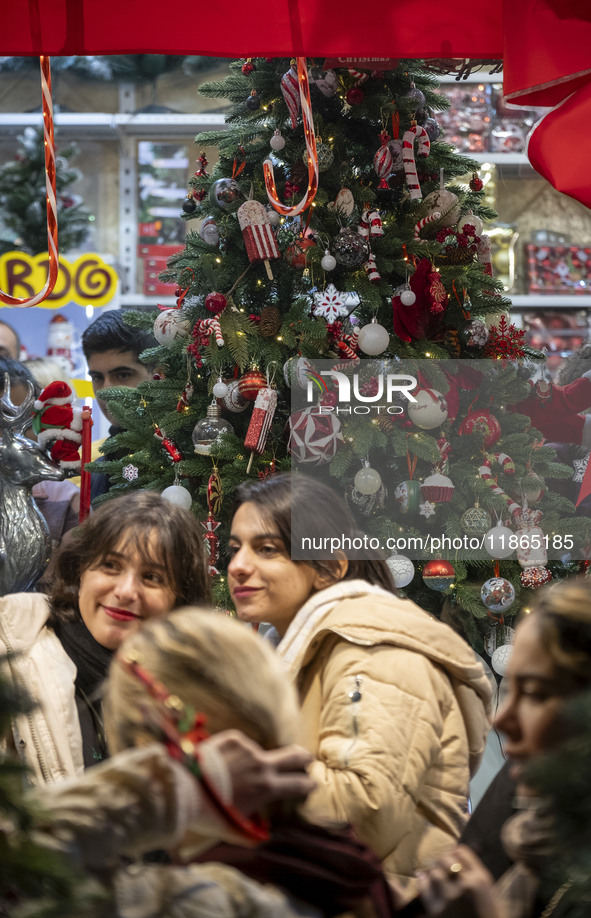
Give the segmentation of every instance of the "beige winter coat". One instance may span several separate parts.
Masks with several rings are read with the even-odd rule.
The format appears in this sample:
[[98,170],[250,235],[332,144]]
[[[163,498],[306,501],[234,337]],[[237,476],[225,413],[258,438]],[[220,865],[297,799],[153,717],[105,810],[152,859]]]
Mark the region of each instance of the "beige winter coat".
[[407,880],[453,845],[459,837],[466,820],[469,777],[480,762],[490,724],[490,683],[470,646],[452,630],[410,602],[360,580],[342,582],[319,593],[301,608],[277,647],[300,691],[303,715],[302,744],[317,757],[310,771],[318,786],[305,803],[304,813],[313,821],[333,819],[349,821],[361,837],[380,856],[388,873]]

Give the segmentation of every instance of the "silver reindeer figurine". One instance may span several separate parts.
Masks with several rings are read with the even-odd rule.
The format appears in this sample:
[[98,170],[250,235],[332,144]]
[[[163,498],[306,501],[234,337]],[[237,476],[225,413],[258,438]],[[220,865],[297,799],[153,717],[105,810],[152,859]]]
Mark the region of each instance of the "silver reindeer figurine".
[[32,587],[43,573],[50,559],[52,545],[47,525],[32,496],[31,490],[33,485],[43,480],[58,481],[64,479],[64,472],[37,443],[24,436],[23,432],[31,422],[31,411],[35,397],[32,383],[28,383],[28,395],[20,406],[13,405],[10,396],[10,377],[5,373],[4,390],[0,404],[0,595],[24,591]]

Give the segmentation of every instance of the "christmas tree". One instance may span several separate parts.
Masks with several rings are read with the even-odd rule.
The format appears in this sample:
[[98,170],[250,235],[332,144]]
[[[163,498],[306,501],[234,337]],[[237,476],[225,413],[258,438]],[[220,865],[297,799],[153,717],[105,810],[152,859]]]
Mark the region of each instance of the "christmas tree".
[[[0,221],[3,227],[3,247],[18,249],[34,255],[47,251],[46,194],[46,184],[43,129],[26,128],[24,134],[18,137],[19,147],[15,158],[0,167]],[[77,147],[73,144],[58,147],[56,159],[56,191],[60,249],[64,255],[81,246],[87,237],[89,214],[80,196],[72,192],[71,186],[81,175],[70,164],[77,154]]]
[[[221,563],[212,558],[212,573],[222,569],[231,491],[246,478],[288,470],[294,458],[300,470],[325,478],[346,497],[361,526],[388,548],[396,583],[422,606],[436,613],[451,610],[476,648],[496,621],[518,609],[520,593],[564,572],[564,546],[544,556],[548,533],[571,532],[579,547],[590,541],[586,521],[544,482],[569,475],[529,419],[549,409],[555,391],[535,391],[530,380],[543,357],[529,350],[505,314],[510,304],[491,272],[488,240],[482,224],[496,216],[486,205],[476,163],[456,153],[441,135],[436,114],[448,106],[435,77],[421,61],[371,61],[320,67],[276,59],[248,59],[232,63],[227,79],[200,86],[202,95],[229,100],[226,129],[197,136],[198,149],[216,147],[220,157],[211,171],[202,151],[182,209],[189,226],[185,249],[171,259],[162,279],[177,285],[178,308],[152,316],[129,314],[130,323],[153,328],[161,346],[148,356],[165,366],[165,378],[108,394],[126,431],[107,443],[105,452],[127,449],[124,460],[106,462],[115,494],[126,488],[172,488],[171,497],[191,502],[215,556],[221,539]],[[317,367],[334,369],[354,380],[360,404],[379,398],[380,377],[397,367],[417,380],[416,400],[396,413],[339,413],[337,377],[326,380]],[[522,548],[518,561],[513,536],[539,529],[544,545]],[[431,540],[429,549],[413,553],[400,547],[412,536]],[[486,538],[478,552],[443,539]],[[315,378],[322,390],[318,405],[305,405]],[[215,578],[223,602],[224,576]]]

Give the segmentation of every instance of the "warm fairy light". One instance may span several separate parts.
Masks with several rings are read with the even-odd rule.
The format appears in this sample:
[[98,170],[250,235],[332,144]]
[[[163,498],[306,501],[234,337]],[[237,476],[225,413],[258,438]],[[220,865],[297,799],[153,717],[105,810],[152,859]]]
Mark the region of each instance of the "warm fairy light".
[[283,338],[282,336],[277,336],[277,341],[280,342],[284,339]]
[[218,257],[215,259],[216,263],[221,264],[221,259]]

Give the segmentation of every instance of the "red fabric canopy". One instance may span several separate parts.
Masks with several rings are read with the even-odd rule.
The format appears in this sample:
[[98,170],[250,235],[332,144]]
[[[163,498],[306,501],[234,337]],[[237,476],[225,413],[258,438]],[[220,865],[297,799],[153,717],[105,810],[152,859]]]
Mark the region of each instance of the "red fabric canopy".
[[492,0],[479,6],[470,0],[375,0],[367,7],[358,0],[273,0],[266,4],[249,4],[241,0],[199,3],[194,0],[177,0],[169,6],[147,0],[8,0],[3,4],[0,54],[8,56],[139,53],[194,54],[216,56],[372,56],[398,58],[424,57],[501,59],[503,55],[502,0]]

